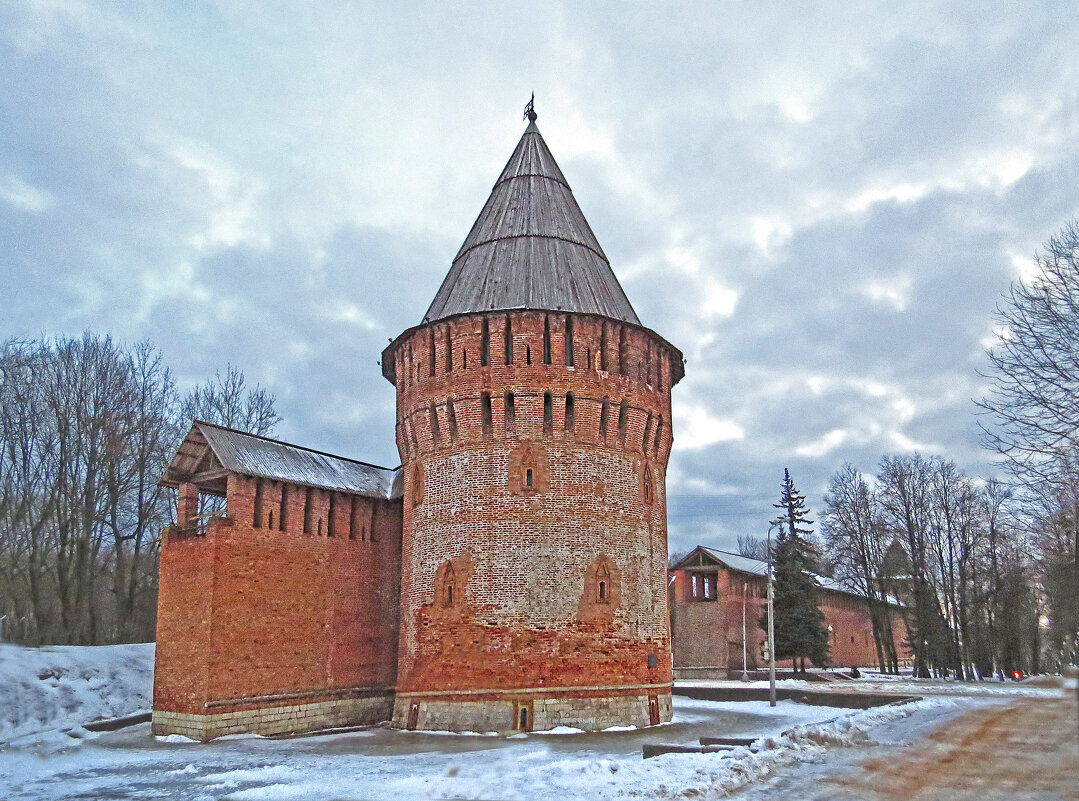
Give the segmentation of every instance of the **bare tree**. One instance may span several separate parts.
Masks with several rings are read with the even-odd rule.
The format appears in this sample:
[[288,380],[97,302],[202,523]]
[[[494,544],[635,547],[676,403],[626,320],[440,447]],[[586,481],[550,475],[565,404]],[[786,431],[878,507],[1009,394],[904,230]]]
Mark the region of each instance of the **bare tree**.
[[[25,642],[93,643],[151,639],[154,633],[159,533],[173,514],[169,496],[156,484],[186,428],[173,380],[159,353],[147,342],[127,349],[106,336],[87,335],[52,341],[11,341],[0,346],[0,636]],[[221,423],[265,433],[278,421],[271,396],[259,387],[248,391],[242,374],[232,367],[191,394],[190,407]]]
[[750,535],[739,535],[737,539],[738,553],[745,557],[767,562],[768,558],[767,540]]
[[224,376],[217,370],[214,378],[197,387],[188,394],[183,403],[181,417],[189,422],[196,419],[259,435],[270,435],[281,418],[275,411],[275,396],[258,385],[253,388],[247,388],[243,372],[229,363]]
[[889,539],[882,520],[880,504],[877,494],[860,473],[849,462],[832,476],[826,496],[822,528],[827,554],[843,580],[866,599],[879,665],[882,671],[898,673],[898,658],[887,600],[880,581],[881,567]]
[[1079,223],[1074,221],[1047,242],[1036,256],[1038,272],[1031,281],[1020,281],[1011,287],[1006,303],[997,310],[1000,329],[996,344],[988,353],[993,368],[989,375],[993,393],[979,405],[991,414],[993,425],[982,426],[988,444],[1007,457],[1014,473],[1025,482],[1058,480],[1062,462],[1072,462],[1079,451]]
[[1003,455],[1027,510],[1027,519],[1039,548],[1040,570],[1051,614],[1053,640],[1061,649],[1060,658],[1077,659],[1079,650],[1079,433],[1079,222],[1074,220],[1047,241],[1036,255],[1037,271],[1032,280],[1015,283],[997,316],[1001,329],[995,346],[989,351],[991,394],[978,404],[987,412],[989,422],[983,425],[985,443]]

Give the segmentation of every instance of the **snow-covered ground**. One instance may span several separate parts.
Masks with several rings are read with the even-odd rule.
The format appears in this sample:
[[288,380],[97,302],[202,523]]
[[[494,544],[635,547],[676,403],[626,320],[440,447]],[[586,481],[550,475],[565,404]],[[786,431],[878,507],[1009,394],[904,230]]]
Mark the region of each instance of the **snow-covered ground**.
[[[990,697],[1014,698],[1019,697],[1051,697],[1060,693],[1059,687],[1041,686],[1034,680],[1016,682],[993,680],[970,682],[948,679],[916,679],[908,675],[891,675],[866,672],[857,680],[841,680],[829,683],[792,679],[776,680],[777,688],[804,690],[819,692],[851,692],[890,693],[900,695]],[[739,687],[768,688],[768,681],[747,681],[711,679],[676,680],[676,686],[687,687]]]
[[81,725],[99,719],[118,717],[151,709],[154,643],[95,647],[53,646],[30,648],[0,643],[0,745],[30,746],[45,741],[69,745],[71,739],[62,729],[81,730]]
[[[522,798],[526,799],[721,797],[737,789],[810,771],[808,776],[881,744],[902,743],[972,707],[1002,702],[997,697],[934,697],[913,703],[854,712],[782,701],[773,709],[765,702],[710,702],[675,697],[673,722],[657,728],[614,732],[500,736],[430,734],[379,729],[278,741],[242,735],[202,745],[179,738],[153,738],[146,723],[110,733],[92,734],[77,725],[97,716],[125,714],[148,708],[152,646],[120,646],[108,649],[14,649],[5,645],[0,658],[7,745],[0,747],[0,797],[6,800],[63,798],[278,799]],[[753,746],[722,753],[667,755],[643,761],[643,743],[696,743],[700,736],[744,736],[760,738]],[[60,670],[59,677],[38,678],[46,671]]]

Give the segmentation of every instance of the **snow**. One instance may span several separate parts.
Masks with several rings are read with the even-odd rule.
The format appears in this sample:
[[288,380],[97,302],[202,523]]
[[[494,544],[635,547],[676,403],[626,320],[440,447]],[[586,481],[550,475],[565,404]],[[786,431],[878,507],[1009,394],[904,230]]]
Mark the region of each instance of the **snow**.
[[[776,688],[825,693],[834,692],[838,693],[857,692],[928,696],[1007,697],[1052,697],[1059,694],[1059,688],[1021,682],[990,680],[978,682],[968,682],[951,679],[916,679],[908,675],[892,675],[863,672],[862,679],[830,682],[815,682],[797,679],[776,680]],[[769,687],[768,681],[747,681],[719,679],[676,680],[675,687],[752,688],[760,689]]]
[[0,747],[9,744],[27,746],[39,740],[70,740],[64,729],[82,737],[81,725],[95,720],[113,718],[149,710],[151,706],[154,644],[142,644],[90,647],[54,646],[32,648],[0,643]]
[[[720,797],[804,773],[811,776],[843,761],[843,756],[911,741],[939,723],[974,706],[1002,703],[997,697],[932,696],[921,701],[854,712],[791,702],[713,702],[675,697],[673,722],[657,728],[588,732],[569,729],[509,737],[484,735],[443,735],[376,728],[286,740],[239,736],[200,745],[180,736],[152,737],[147,723],[108,733],[89,733],[77,726],[93,717],[129,714],[149,706],[153,647],[144,645],[106,648],[1,649],[0,656],[6,745],[0,748],[0,796],[7,801],[77,797],[165,797],[187,801],[215,799],[277,801],[349,798],[385,799],[418,798],[588,799]],[[757,738],[752,746],[705,754],[673,754],[642,760],[641,745],[662,742],[688,744],[708,735]],[[38,673],[59,669],[59,678],[38,679]],[[1004,684],[1015,694],[1026,687]]]

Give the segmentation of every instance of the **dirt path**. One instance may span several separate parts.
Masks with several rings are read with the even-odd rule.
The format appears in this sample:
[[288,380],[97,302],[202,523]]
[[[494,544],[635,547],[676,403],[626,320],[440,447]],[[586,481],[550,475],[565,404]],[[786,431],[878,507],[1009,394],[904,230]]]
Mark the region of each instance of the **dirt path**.
[[938,728],[922,742],[886,758],[874,758],[861,763],[859,769],[824,779],[836,787],[837,795],[881,800],[928,801],[1048,800],[1079,801],[1079,743],[1076,696],[1073,690],[1057,698],[1038,699],[1020,698],[1007,706],[974,710]]

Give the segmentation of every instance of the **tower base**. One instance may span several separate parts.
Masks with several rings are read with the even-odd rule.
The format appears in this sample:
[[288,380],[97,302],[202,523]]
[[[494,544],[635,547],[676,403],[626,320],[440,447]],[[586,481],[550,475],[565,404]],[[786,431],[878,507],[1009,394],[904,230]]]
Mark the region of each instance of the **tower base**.
[[516,731],[541,731],[563,726],[592,731],[628,726],[645,727],[671,721],[671,684],[625,687],[547,688],[500,690],[476,690],[437,692],[399,692],[395,698],[392,725],[400,729],[463,732],[467,731],[509,733]]

